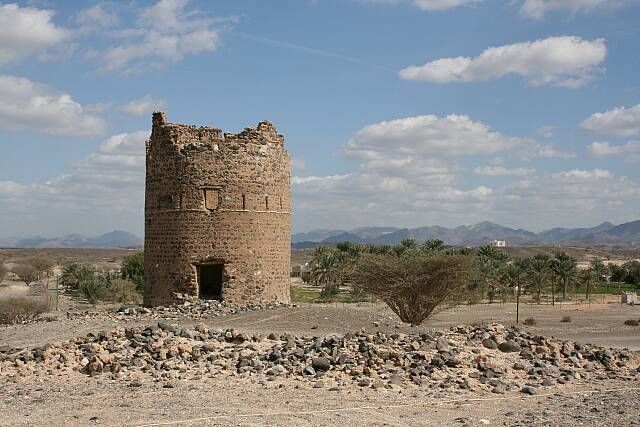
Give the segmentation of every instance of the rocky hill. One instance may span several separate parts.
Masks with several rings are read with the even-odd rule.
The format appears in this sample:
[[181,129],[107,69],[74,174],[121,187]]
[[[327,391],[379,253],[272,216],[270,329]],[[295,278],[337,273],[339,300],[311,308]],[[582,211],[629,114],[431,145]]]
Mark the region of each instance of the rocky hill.
[[410,229],[406,228],[380,227],[362,227],[352,230],[320,230],[292,235],[293,248],[303,248],[313,247],[313,244],[335,244],[345,240],[355,243],[388,244],[399,244],[403,239],[411,238],[421,242],[432,239],[439,239],[450,245],[462,245],[477,246],[486,244],[495,239],[500,240],[506,240],[508,245],[515,246],[549,245],[566,244],[640,246],[640,220],[617,225],[607,221],[594,227],[580,228],[555,228],[536,233],[522,229],[514,229],[486,221],[474,225],[451,228],[436,226],[427,226]]

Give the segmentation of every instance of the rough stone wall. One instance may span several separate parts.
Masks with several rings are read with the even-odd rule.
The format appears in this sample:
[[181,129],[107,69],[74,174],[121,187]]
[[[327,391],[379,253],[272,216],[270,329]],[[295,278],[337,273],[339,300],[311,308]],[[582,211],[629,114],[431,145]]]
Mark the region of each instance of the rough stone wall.
[[165,113],[154,113],[152,133],[146,149],[145,236],[145,306],[167,305],[174,302],[174,291],[198,296],[199,290],[196,264],[224,262],[222,300],[244,305],[270,301],[289,302],[291,215],[290,158],[284,147],[284,139],[270,122],[260,122],[257,128],[247,128],[238,134],[224,133],[219,129],[167,123]]

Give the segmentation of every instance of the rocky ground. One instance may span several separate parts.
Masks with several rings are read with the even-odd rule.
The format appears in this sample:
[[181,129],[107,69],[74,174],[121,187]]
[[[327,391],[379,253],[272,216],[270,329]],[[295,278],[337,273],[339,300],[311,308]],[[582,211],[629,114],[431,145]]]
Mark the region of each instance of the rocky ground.
[[225,303],[213,300],[209,301],[183,294],[176,294],[176,304],[171,306],[144,307],[140,306],[122,307],[116,310],[99,310],[67,311],[65,316],[69,319],[80,319],[85,320],[89,319],[114,320],[124,321],[129,320],[172,319],[190,320],[223,317],[232,314],[247,312],[254,312],[288,307],[292,305],[276,302],[261,304],[254,304],[243,306]]
[[[634,309],[610,307],[572,313],[573,325],[545,323],[552,315],[538,308],[539,326],[518,328],[490,321],[495,313],[509,312],[512,307],[485,307],[474,315],[484,323],[457,325],[457,321],[469,321],[466,307],[442,314],[426,325],[414,328],[402,324],[381,306],[256,307],[246,312],[211,304],[207,307],[187,300],[180,308],[77,314],[58,321],[0,328],[0,425],[174,425],[188,425],[394,425],[640,425],[640,361],[638,352],[604,347],[551,337],[547,332],[562,327],[572,334],[597,335],[614,329]],[[593,318],[600,318],[599,329],[594,329]]]

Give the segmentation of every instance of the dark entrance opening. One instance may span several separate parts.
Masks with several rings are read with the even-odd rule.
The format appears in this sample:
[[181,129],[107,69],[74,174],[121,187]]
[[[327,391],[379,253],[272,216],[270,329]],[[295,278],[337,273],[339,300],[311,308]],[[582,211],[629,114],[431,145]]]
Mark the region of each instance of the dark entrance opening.
[[202,299],[209,299],[222,300],[223,264],[203,264],[201,265],[197,265],[197,269],[199,289],[199,297]]

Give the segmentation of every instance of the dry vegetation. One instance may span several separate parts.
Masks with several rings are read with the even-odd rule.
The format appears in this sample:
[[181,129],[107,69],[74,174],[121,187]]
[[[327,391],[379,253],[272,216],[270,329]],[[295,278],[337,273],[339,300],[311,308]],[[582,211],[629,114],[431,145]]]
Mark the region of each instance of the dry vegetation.
[[384,255],[366,254],[360,257],[350,278],[354,286],[372,294],[384,301],[399,317],[403,322],[417,325],[420,324],[437,310],[442,310],[460,303],[460,295],[466,291],[473,279],[473,261],[470,256],[457,255],[419,254],[397,257]]
[[11,298],[0,300],[0,325],[7,325],[25,322],[35,319],[39,315],[49,310],[48,307],[44,302],[26,298]]

